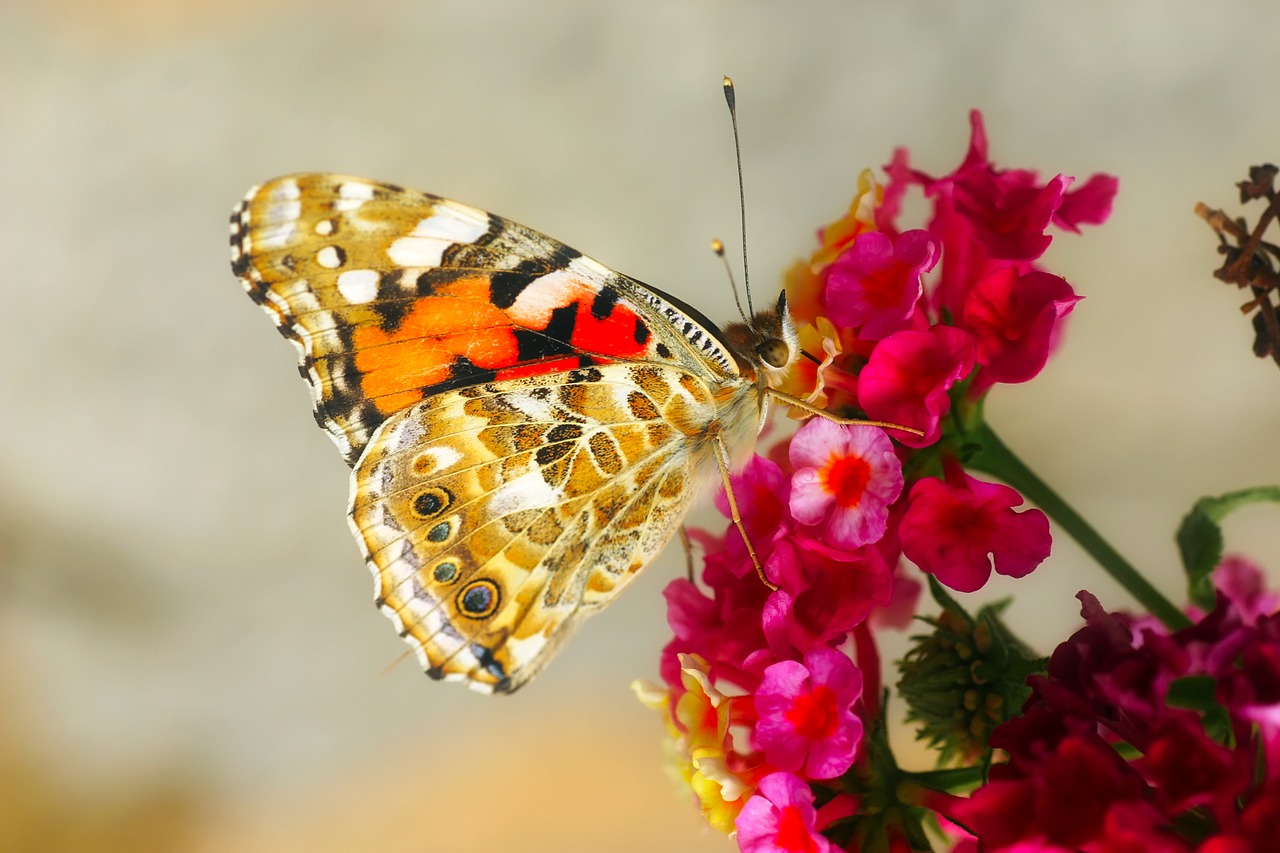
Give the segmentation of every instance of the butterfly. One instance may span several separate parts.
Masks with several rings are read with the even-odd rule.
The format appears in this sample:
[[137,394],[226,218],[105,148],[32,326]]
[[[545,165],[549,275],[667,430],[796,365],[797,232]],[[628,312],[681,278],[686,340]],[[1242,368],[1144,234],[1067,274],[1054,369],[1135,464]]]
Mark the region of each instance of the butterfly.
[[767,416],[771,395],[798,403],[775,390],[801,351],[784,296],[749,319],[719,328],[681,300],[611,269],[550,237],[485,211],[391,184],[335,174],[295,174],[252,188],[230,219],[231,266],[247,291],[300,353],[300,372],[311,388],[316,421],[331,435],[351,469],[349,526],[375,578],[375,600],[435,679],[463,680],[481,691],[512,692],[538,674],[581,620],[608,604],[662,550],[681,524],[699,487],[747,457]]

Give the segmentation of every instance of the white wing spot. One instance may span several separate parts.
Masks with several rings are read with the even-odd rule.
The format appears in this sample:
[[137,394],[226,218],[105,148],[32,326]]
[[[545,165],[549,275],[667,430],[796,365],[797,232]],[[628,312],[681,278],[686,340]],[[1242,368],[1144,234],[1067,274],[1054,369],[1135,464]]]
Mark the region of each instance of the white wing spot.
[[387,249],[388,257],[398,265],[406,267],[426,267],[439,266],[444,252],[450,245],[472,243],[488,231],[488,222],[462,216],[456,211],[442,208],[431,216],[420,220],[412,232],[394,241]]
[[[441,446],[424,448],[419,455],[431,458],[434,462],[434,466],[429,469],[433,475],[449,469],[463,459],[460,452],[450,447]],[[413,444],[417,444],[420,440],[420,436],[414,436]],[[396,450],[404,450],[408,447],[397,447]]]
[[498,516],[526,510],[556,506],[560,499],[559,491],[547,484],[540,472],[532,471],[502,485],[491,493],[488,510]]
[[322,236],[327,236],[332,234],[334,230],[334,222],[331,220],[322,220],[317,222],[314,228],[315,233]]
[[284,180],[277,183],[268,194],[265,220],[257,237],[254,248],[258,250],[283,248],[290,242],[297,230],[297,221],[301,214],[300,190],[295,180]]
[[374,197],[374,187],[370,184],[360,182],[348,181],[341,184],[338,188],[339,199],[334,203],[334,209],[340,211],[350,211],[355,210]]
[[339,292],[350,304],[363,304],[371,301],[376,297],[379,275],[373,270],[364,269],[346,271],[338,276],[337,283]]
[[334,246],[326,246],[317,253],[316,259],[318,264],[323,267],[330,269],[335,269],[341,265],[341,258],[337,250]]

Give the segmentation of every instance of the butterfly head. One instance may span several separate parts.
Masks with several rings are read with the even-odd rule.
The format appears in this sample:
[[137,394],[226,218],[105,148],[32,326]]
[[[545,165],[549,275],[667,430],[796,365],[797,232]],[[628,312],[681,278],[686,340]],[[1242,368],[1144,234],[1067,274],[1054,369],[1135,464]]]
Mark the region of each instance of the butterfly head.
[[761,386],[775,387],[779,386],[800,354],[800,346],[794,322],[788,310],[785,290],[780,295],[775,305],[756,313],[749,323],[731,323],[725,330],[725,336],[731,344],[743,374],[752,378]]

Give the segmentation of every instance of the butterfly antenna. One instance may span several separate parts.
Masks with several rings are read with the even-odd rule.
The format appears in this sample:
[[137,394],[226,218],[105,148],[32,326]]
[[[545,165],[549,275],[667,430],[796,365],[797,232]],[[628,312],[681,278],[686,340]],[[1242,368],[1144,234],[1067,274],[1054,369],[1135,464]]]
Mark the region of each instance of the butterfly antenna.
[[718,239],[711,240],[711,249],[721,261],[723,265],[730,284],[736,307],[741,317],[745,323],[750,323],[750,319],[743,309],[734,275],[725,255],[725,248],[723,242]]
[[740,202],[740,220],[742,235],[742,248],[744,275],[744,286],[748,311],[754,315],[749,284],[749,278],[746,243],[745,206],[745,196],[739,134],[736,113],[736,101],[733,81],[726,74],[723,78],[723,87],[725,99],[730,113],[734,139]]

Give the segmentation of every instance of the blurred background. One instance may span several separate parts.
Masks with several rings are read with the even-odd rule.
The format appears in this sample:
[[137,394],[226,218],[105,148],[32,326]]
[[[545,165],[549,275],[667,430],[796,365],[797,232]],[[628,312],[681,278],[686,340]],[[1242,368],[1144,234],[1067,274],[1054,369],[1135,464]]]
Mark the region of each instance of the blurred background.
[[[1239,213],[1234,186],[1250,165],[1280,158],[1280,114],[1273,108],[1279,9],[1269,2],[973,3],[498,2],[237,0],[184,4],[150,0],[3,0],[0,4],[0,779],[0,849],[7,851],[732,850],[663,774],[659,721],[629,694],[632,678],[653,677],[666,629],[661,590],[684,566],[673,548],[525,692],[495,699],[427,681],[371,601],[371,581],[344,522],[348,470],[314,423],[292,352],[228,272],[226,216],[249,185],[284,172],[335,169],[454,197],[523,222],[726,319],[733,304],[708,239],[738,240],[733,148],[719,81],[728,72],[738,83],[752,268],[758,290],[773,290],[784,267],[811,250],[814,229],[844,212],[862,167],[879,167],[901,143],[926,172],[949,172],[966,152],[969,108],[983,109],[996,163],[1080,177],[1106,170],[1122,181],[1114,215],[1107,226],[1057,238],[1045,262],[1085,296],[1050,367],[1032,383],[993,394],[989,419],[1014,448],[1172,597],[1181,600],[1171,531],[1197,496],[1280,480],[1280,374],[1250,354],[1251,330],[1237,309],[1246,297],[1214,281],[1217,239],[1191,211],[1198,200]],[[1008,621],[1044,652],[1078,624],[1074,591],[1087,586],[1113,608],[1128,602],[1063,535],[1051,560],[1027,580],[994,583],[985,598],[1017,593]],[[1274,514],[1253,508],[1228,522],[1230,544],[1277,570]]]

